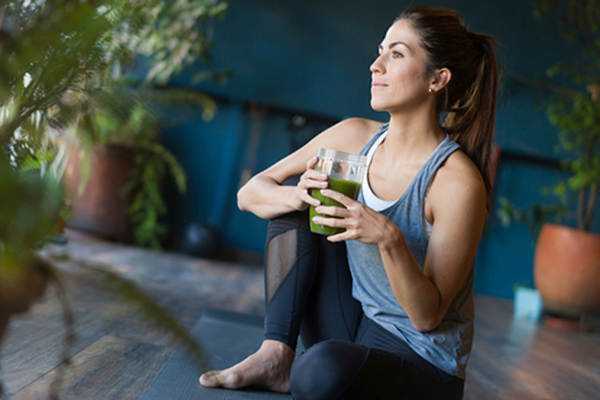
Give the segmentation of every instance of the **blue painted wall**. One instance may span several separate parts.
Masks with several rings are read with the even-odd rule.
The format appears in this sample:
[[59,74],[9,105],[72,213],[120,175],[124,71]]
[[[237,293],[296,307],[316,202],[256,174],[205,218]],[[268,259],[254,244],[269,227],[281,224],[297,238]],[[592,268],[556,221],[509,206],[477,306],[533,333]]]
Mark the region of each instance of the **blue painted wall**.
[[[190,222],[215,221],[226,245],[262,252],[267,222],[237,210],[235,196],[244,170],[258,172],[289,153],[299,144],[338,120],[350,116],[360,116],[384,121],[386,116],[369,108],[370,65],[387,28],[397,13],[410,4],[426,4],[421,2],[396,1],[318,0],[293,1],[285,0],[232,0],[228,16],[215,24],[213,62],[210,68],[231,70],[235,76],[225,85],[204,82],[199,88],[219,98],[219,112],[212,122],[204,123],[199,118],[184,125],[165,129],[163,142],[173,150],[188,172],[189,188],[184,199],[171,194],[169,220],[174,238],[180,238]],[[500,2],[457,0],[426,3],[457,9],[473,30],[491,34],[501,42],[501,56],[505,64],[498,114],[498,143],[506,152],[556,159],[557,132],[546,120],[544,109],[534,109],[539,95],[515,79],[516,75],[531,77],[544,71],[546,67],[568,58],[574,50],[558,35],[553,25],[536,20],[533,15],[533,1],[508,0]],[[532,283],[533,240],[526,228],[516,225],[505,230],[492,215],[477,256],[476,291],[511,298],[514,283]],[[547,165],[521,159],[505,158],[499,166],[496,195],[509,197],[519,206],[526,207],[533,201],[544,200],[539,189],[555,182],[559,170]],[[292,133],[289,122],[296,113],[308,117],[308,126]],[[268,106],[263,121],[249,115],[251,101]],[[172,82],[179,85],[191,85],[190,78],[194,72],[207,66],[197,65]],[[594,228],[597,232],[600,222],[598,214]]]

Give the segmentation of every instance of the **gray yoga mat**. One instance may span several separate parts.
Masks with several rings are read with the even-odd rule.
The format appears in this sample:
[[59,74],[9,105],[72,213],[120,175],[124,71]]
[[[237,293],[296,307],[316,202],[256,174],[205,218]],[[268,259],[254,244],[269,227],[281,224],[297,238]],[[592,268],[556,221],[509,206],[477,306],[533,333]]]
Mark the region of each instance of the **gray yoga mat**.
[[[207,351],[207,355],[215,369],[222,369],[230,366],[243,359],[257,350],[262,342],[263,328],[263,321],[262,317],[211,309],[206,309],[199,320],[191,331],[191,335],[199,340],[204,346]],[[198,377],[204,372],[200,364],[193,361],[187,354],[186,348],[180,347],[167,362],[161,371],[140,398],[140,400],[191,400],[200,399],[204,400],[239,399],[291,400],[291,395],[281,394],[254,389],[232,390],[205,388],[199,384]]]

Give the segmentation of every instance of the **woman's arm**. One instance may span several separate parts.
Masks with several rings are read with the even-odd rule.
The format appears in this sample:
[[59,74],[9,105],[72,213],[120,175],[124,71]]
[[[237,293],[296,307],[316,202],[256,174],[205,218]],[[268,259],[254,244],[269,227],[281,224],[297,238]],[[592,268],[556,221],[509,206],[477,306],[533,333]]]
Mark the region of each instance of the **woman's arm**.
[[421,271],[411,255],[404,238],[396,227],[396,234],[378,243],[384,265],[395,295],[417,330],[424,332],[435,329],[442,321],[471,268],[485,223],[486,191],[482,178],[477,171],[461,168],[460,172],[451,169],[438,173],[436,184],[431,187],[428,197],[434,216],[434,221],[426,255],[424,270]]
[[334,242],[351,239],[377,245],[394,295],[411,320],[415,329],[423,332],[433,330],[440,324],[450,305],[464,281],[472,265],[485,222],[486,194],[484,183],[477,169],[463,153],[457,152],[447,160],[446,165],[439,170],[429,192],[427,201],[434,218],[423,272],[415,261],[399,228],[386,217],[361,204],[335,192],[325,191],[324,195],[338,201],[347,207],[346,209],[320,206],[317,212],[340,217],[344,219],[328,219],[316,217],[317,223],[326,225],[347,228],[345,232],[329,237]]
[[[355,118],[345,120],[324,131],[301,148],[249,180],[238,192],[238,205],[241,211],[249,211],[262,218],[269,219],[294,211],[306,209],[309,204],[319,205],[319,201],[313,198],[308,194],[311,188],[325,188],[327,176],[312,170],[317,161],[316,156],[319,147],[328,148],[357,154],[376,131],[380,124],[379,122]],[[284,181],[292,176],[303,174],[298,186],[280,186]]]

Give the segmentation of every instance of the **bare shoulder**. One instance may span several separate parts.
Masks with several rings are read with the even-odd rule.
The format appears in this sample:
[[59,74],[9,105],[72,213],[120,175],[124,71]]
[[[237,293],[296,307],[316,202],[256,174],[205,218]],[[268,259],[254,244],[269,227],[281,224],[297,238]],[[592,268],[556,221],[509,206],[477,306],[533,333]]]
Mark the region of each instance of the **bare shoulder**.
[[323,134],[316,138],[318,140],[320,147],[324,147],[333,148],[337,150],[354,153],[358,153],[374,135],[378,130],[382,123],[378,121],[360,118],[349,118],[338,123],[327,130]]
[[[479,170],[473,161],[461,150],[457,150],[449,156],[445,163],[438,170],[430,188],[428,199],[431,200],[432,211],[441,210],[450,210],[454,212],[461,210],[469,210],[485,213],[486,197],[486,190],[484,181]],[[454,199],[448,203],[447,199]]]
[[457,150],[448,157],[442,168],[439,169],[438,174],[439,176],[445,178],[441,181],[447,181],[447,183],[452,184],[466,185],[471,186],[471,185],[478,186],[480,183],[483,187],[484,185],[483,179],[479,170],[473,161],[461,150]]

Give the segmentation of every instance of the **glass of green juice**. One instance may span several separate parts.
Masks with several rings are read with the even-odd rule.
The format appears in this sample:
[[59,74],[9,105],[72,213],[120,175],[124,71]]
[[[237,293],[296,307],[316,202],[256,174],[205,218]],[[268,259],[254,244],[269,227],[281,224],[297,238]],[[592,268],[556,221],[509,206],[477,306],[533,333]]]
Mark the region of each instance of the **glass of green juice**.
[[[367,156],[343,152],[330,149],[319,148],[317,153],[318,161],[315,167],[316,171],[322,172],[328,175],[328,188],[337,192],[342,193],[356,201],[367,169]],[[328,218],[336,218],[317,213],[314,206],[310,206],[309,213],[310,228],[313,233],[325,235],[333,235],[344,231],[344,228],[335,228],[323,225],[317,225],[312,220],[314,216],[320,216]],[[321,195],[320,189],[311,189],[311,196],[319,200],[322,205],[330,206],[345,207],[336,201]]]

